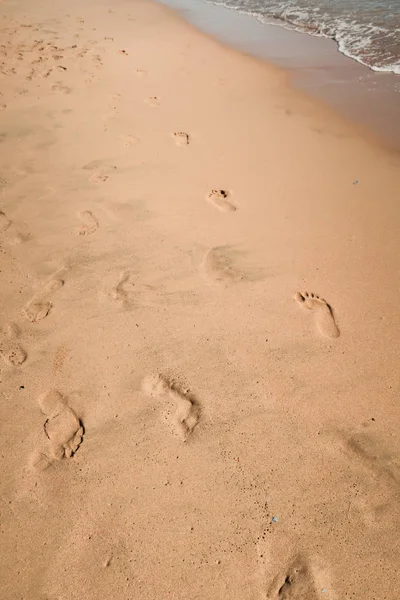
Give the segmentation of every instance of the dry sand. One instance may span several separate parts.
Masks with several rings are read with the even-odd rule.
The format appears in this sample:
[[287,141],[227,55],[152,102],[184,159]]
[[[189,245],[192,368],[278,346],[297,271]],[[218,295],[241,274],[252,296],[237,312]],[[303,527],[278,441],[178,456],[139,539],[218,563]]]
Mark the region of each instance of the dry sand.
[[351,126],[288,87],[284,75],[257,61],[219,46],[161,6],[141,1],[19,1],[2,4],[0,263],[1,289],[1,556],[0,597],[5,600],[163,600],[279,600],[397,600],[400,527],[399,354],[399,157],[363,139]]

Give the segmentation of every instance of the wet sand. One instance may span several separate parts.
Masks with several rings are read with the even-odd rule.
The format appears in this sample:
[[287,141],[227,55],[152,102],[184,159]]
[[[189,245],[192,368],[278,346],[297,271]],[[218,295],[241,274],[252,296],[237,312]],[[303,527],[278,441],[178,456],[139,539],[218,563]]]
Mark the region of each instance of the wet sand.
[[339,52],[335,41],[322,37],[317,37],[300,32],[283,28],[277,20],[275,26],[261,22],[254,17],[201,0],[162,0],[165,4],[177,10],[186,20],[223,43],[235,49],[265,61],[285,70],[292,86],[304,91],[335,111],[358,128],[359,134],[369,138],[372,143],[379,143],[396,151],[400,151],[400,76],[392,73],[374,71]]
[[209,39],[161,5],[145,2],[54,1],[2,3],[0,260],[1,294],[0,353],[2,569],[0,575],[0,596],[8,600],[205,599],[339,600],[344,597],[397,599],[396,574],[399,549],[399,382],[398,239],[400,174],[398,156],[369,142],[331,111],[288,86],[287,74]]

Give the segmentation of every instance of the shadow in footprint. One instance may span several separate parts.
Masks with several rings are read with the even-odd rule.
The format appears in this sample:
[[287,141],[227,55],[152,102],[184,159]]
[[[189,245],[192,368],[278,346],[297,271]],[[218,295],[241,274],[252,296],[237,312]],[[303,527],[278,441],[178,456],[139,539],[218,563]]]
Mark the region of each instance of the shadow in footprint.
[[2,233],[6,231],[11,225],[11,222],[7,217],[4,212],[0,210],[0,233]]
[[49,390],[38,398],[38,404],[43,414],[47,417],[43,427],[48,441],[46,453],[38,453],[34,461],[34,465],[39,468],[45,468],[55,461],[59,461],[64,458],[68,458],[72,457],[79,447],[83,440],[84,430],[83,425],[75,413],[69,406],[65,398],[57,390]]
[[112,297],[123,305],[124,308],[128,308],[132,306],[133,302],[133,289],[135,285],[131,280],[131,275],[130,271],[123,271],[120,275],[117,284],[114,289],[112,293]]
[[280,586],[276,597],[280,600],[301,600],[305,599],[310,600],[318,600],[319,596],[317,592],[312,572],[306,559],[301,555],[297,555],[292,561],[282,579],[284,576],[284,581]]
[[[166,403],[164,415],[167,421],[172,427],[173,432],[185,443],[198,423],[201,415],[201,408],[195,397],[187,390],[183,391],[177,385],[161,375],[148,376],[143,382],[142,387],[143,391],[147,396],[157,398],[163,399]],[[172,405],[168,406],[168,401],[172,401]]]

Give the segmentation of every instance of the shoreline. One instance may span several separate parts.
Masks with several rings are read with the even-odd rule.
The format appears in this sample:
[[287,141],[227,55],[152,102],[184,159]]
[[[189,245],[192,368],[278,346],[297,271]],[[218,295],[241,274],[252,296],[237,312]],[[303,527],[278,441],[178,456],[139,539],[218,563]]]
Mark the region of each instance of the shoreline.
[[166,6],[144,0],[56,0],[16,0],[0,5],[3,38],[0,143],[3,158],[0,176],[0,409],[3,428],[0,444],[0,495],[2,502],[3,568],[0,573],[0,596],[9,600],[82,599],[106,600],[251,600],[289,597],[325,600],[380,598],[398,600],[395,578],[400,534],[399,346],[400,316],[398,308],[400,159],[397,154],[371,142],[329,107],[289,85],[287,72],[207,36]]
[[264,20],[261,16],[241,9],[211,0],[203,0],[208,3],[220,5],[222,7],[233,10],[243,15],[253,17],[260,22],[265,25],[277,26],[293,32],[304,34],[314,37],[318,37],[335,43],[338,52],[346,57],[375,72],[387,73],[400,75],[400,65],[393,65],[392,68],[388,67],[377,67],[371,66],[364,62],[359,58],[351,54],[344,49],[340,47],[340,40],[339,40],[333,36],[328,36],[319,32],[315,33],[314,28],[301,27],[281,19],[272,17],[269,17],[268,20]]
[[330,107],[365,133],[368,138],[395,151],[400,150],[400,127],[399,110],[400,76],[393,73],[375,71],[340,52],[334,40],[286,28],[281,24],[264,23],[255,16],[204,0],[191,0],[187,2],[180,0],[160,0],[161,3],[174,9],[185,19],[203,31],[219,40],[224,44],[276,66],[289,74],[291,85]]

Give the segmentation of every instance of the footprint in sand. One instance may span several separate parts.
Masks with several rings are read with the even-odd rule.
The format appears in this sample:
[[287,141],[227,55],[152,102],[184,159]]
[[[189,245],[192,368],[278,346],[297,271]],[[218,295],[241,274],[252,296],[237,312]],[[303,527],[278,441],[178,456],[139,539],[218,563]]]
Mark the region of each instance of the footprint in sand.
[[232,212],[236,211],[236,207],[229,199],[229,193],[225,190],[221,190],[213,189],[207,196],[207,200],[217,208],[224,212]]
[[79,218],[83,221],[82,225],[75,231],[79,235],[88,235],[92,234],[97,230],[99,226],[98,222],[90,211],[83,211],[78,214]]
[[72,91],[72,89],[68,87],[61,84],[61,83],[57,83],[52,85],[52,90],[56,92],[66,94],[70,94]]
[[400,518],[399,501],[400,468],[398,454],[389,447],[378,437],[366,431],[352,432],[332,429],[320,432],[325,437],[324,446],[337,459],[339,454],[343,458],[346,471],[352,470],[354,481],[358,481],[350,497],[349,511],[355,509],[356,513],[362,520],[365,526],[383,531],[395,531]]
[[0,210],[0,233],[2,233],[6,231],[11,225],[11,221],[9,220],[4,212]]
[[302,293],[298,292],[295,295],[295,299],[299,305],[308,310],[311,310],[314,314],[316,323],[319,331],[324,337],[333,338],[337,338],[340,334],[340,333],[335,321],[332,310],[328,303],[323,299],[316,295],[306,292]]
[[20,333],[18,327],[12,323],[0,328],[0,355],[7,364],[11,366],[18,366],[23,364],[27,358],[27,354],[23,348],[18,344],[17,339]]
[[328,571],[321,564],[319,560],[309,558],[306,553],[298,549],[296,542],[280,532],[278,537],[274,540],[275,534],[266,536],[262,534],[257,544],[257,553],[265,588],[262,595],[269,600],[319,600],[321,589],[330,588],[330,579]]
[[[160,375],[148,376],[143,382],[142,387],[143,391],[147,396],[164,399],[167,403],[165,415],[167,421],[172,425],[173,431],[182,441],[186,441],[198,423],[200,418],[200,407],[194,396],[188,391],[183,391],[179,389],[177,385]],[[172,401],[172,406],[168,406],[168,400]]]
[[245,278],[243,273],[238,270],[234,265],[233,257],[231,256],[234,251],[228,246],[221,246],[209,249],[204,256],[201,265],[202,271],[207,278],[213,282],[222,283],[232,283],[241,281]]
[[137,137],[133,135],[119,135],[120,138],[126,147],[129,147],[140,141],[141,140]]
[[155,97],[150,97],[145,100],[145,101],[149,106],[154,107],[158,107],[160,104],[160,100],[158,97],[154,96]]
[[67,401],[60,393],[55,390],[49,390],[38,398],[38,404],[43,414],[47,417],[44,426],[44,430],[45,434],[48,439],[48,451],[44,454],[39,454],[34,461],[35,467],[44,468],[54,461],[59,461],[64,458],[68,458],[72,457],[79,447],[82,441],[84,433],[83,425],[75,413],[68,405]]
[[145,70],[138,68],[134,70],[136,71],[135,72],[138,77],[143,77],[148,73]]
[[101,172],[97,172],[95,173],[89,177],[89,181],[92,183],[98,184],[105,183],[108,181],[109,177],[107,174]]
[[291,562],[281,576],[279,586],[275,593],[266,597],[275,598],[282,600],[316,600],[320,597],[316,587],[311,569],[306,558],[299,554],[293,558]]
[[48,299],[52,294],[58,290],[64,285],[64,281],[62,279],[54,278],[45,285],[41,293],[33,297],[23,309],[22,314],[32,322],[38,322],[45,318],[49,313],[52,307],[52,303]]
[[69,458],[78,450],[83,438],[83,426],[73,410],[68,405],[65,399],[56,391],[49,391],[38,399],[39,405],[43,413],[47,418],[44,424],[44,430],[46,435],[50,441],[51,450],[55,459],[59,460],[64,457]]
[[181,147],[184,146],[189,145],[190,141],[189,136],[187,133],[183,132],[175,132],[172,134],[175,140],[176,145]]
[[131,275],[129,271],[123,271],[120,276],[118,280],[117,284],[112,294],[113,298],[122,304],[127,309],[132,303],[132,291],[134,287],[134,283],[130,281]]

